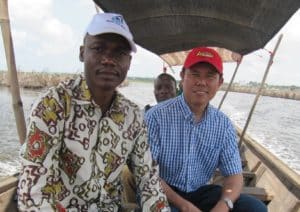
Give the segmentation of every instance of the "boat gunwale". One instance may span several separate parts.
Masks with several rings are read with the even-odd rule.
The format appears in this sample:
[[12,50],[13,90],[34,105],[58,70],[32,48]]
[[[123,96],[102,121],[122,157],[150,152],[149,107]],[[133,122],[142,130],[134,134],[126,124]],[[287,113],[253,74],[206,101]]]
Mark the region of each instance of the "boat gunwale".
[[[295,171],[288,167],[288,166],[272,153],[252,138],[247,134],[246,133],[243,140],[243,144],[245,144],[253,154],[257,156],[262,163],[272,172],[289,191],[299,199],[300,199],[300,175]],[[236,125],[237,132],[239,136],[241,135],[242,131],[242,129],[237,126]]]

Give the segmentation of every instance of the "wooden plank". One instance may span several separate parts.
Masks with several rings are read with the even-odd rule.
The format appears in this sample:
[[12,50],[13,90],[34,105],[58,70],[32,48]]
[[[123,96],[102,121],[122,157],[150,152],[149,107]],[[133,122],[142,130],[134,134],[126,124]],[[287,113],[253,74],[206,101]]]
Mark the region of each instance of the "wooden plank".
[[[245,144],[253,156],[254,155],[259,159],[266,168],[268,170],[265,172],[271,172],[275,175],[273,177],[279,180],[280,182],[280,186],[281,188],[282,184],[289,190],[289,192],[297,198],[300,199],[300,181],[299,174],[297,173],[285,164],[273,154],[271,153],[264,147],[252,138],[251,138],[247,135],[246,134],[244,141]],[[238,134],[242,133],[241,132],[241,129],[237,127]]]
[[8,190],[13,187],[16,187],[18,182],[18,181],[17,177],[8,177],[0,181],[0,194]]
[[300,202],[298,201],[293,208],[292,211],[299,212],[300,210]]
[[253,185],[252,182],[255,182],[256,178],[256,174],[254,172],[248,171],[243,171],[244,185],[247,186]]
[[268,203],[273,199],[273,195],[267,193],[267,192],[264,188],[256,187],[245,187],[247,186],[243,187],[242,193],[245,194],[251,195],[262,201],[266,203]]
[[0,194],[0,212],[15,212],[19,210],[17,210],[17,206],[16,193],[17,187],[13,187]]

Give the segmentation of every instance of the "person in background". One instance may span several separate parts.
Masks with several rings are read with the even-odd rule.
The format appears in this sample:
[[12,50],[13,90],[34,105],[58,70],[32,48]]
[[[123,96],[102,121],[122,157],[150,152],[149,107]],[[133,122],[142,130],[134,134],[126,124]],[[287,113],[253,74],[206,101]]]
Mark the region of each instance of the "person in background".
[[22,165],[18,187],[18,206],[20,211],[122,211],[121,200],[122,188],[120,178],[122,169],[127,163],[133,172],[137,186],[141,194],[140,203],[143,211],[168,211],[168,203],[158,178],[157,167],[153,163],[147,139],[147,132],[143,119],[143,115],[138,106],[119,93],[116,89],[125,78],[129,69],[131,60],[131,52],[137,50],[132,36],[122,15],[110,13],[102,13],[94,16],[87,28],[79,54],[80,61],[84,63],[84,75],[72,80],[60,83],[57,87],[51,88],[35,103],[30,118],[24,152],[21,153]]
[[[235,129],[228,117],[209,103],[223,82],[223,68],[222,61],[217,52],[210,48],[203,47],[194,48],[188,55],[180,74],[181,78],[183,93],[179,96],[152,107],[145,115],[145,119],[148,129],[149,142],[153,158],[159,165],[159,172],[162,183],[168,199],[172,207],[172,211],[202,211],[221,212],[219,211],[262,212],[267,211],[266,206],[260,201],[250,196],[242,194],[243,180],[241,162],[237,141],[237,137]],[[217,168],[224,177],[223,187],[218,185],[208,184]]]
[[[169,99],[172,98],[176,97],[176,81],[174,77],[173,76],[166,73],[161,73],[161,74],[157,76],[154,82],[154,95],[157,102],[158,103],[160,103]],[[137,190],[135,180],[133,175],[127,166],[126,165],[123,169],[122,178],[122,183],[124,187],[123,200],[124,202],[129,203],[136,203],[138,198],[137,197]],[[144,109],[146,113],[152,106],[148,105],[146,105]]]
[[178,84],[178,87],[176,95],[177,95],[177,96],[182,94],[183,90],[182,89],[182,81],[180,80]]
[[[157,77],[154,82],[154,95],[157,102],[158,103],[159,103],[168,99],[172,98],[176,96],[176,81],[174,77],[166,73],[163,73],[158,76]],[[149,104],[144,107],[145,112],[151,108],[151,107]]]

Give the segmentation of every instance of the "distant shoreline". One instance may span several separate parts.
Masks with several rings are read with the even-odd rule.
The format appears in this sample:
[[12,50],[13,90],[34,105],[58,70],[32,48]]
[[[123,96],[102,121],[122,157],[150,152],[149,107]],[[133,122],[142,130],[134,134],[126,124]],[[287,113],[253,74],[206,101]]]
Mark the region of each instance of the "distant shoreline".
[[[300,100],[300,89],[299,87],[289,86],[267,86],[262,89],[261,94],[263,96],[267,96],[279,98],[289,99],[296,100]],[[231,87],[230,92],[246,93],[251,94],[256,94],[259,89],[259,86],[243,85],[236,85],[236,84]],[[226,91],[228,86],[228,84],[224,84],[220,89],[221,90]]]
[[[74,78],[80,74],[55,73],[31,72],[18,72],[19,85],[21,88],[36,89],[41,89],[54,86],[60,82],[65,80]],[[267,96],[287,99],[300,100],[300,87],[294,86],[275,86],[267,85],[263,88],[262,93],[263,96]],[[256,94],[259,88],[259,83],[252,82],[245,85],[240,85],[236,83],[233,84],[230,90],[232,92],[247,93],[252,94]],[[138,82],[136,81],[142,82],[153,83],[154,79],[146,78],[128,77],[122,84],[121,86],[127,86],[131,82]],[[8,77],[7,76],[7,72],[0,71],[0,86],[9,87]],[[228,84],[224,83],[219,90],[226,91]]]

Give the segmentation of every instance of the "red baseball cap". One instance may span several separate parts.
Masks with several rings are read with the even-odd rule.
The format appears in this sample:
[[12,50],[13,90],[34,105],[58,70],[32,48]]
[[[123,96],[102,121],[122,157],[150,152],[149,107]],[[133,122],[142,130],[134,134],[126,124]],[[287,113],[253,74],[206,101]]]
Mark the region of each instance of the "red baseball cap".
[[198,47],[193,49],[192,50],[189,54],[188,54],[184,63],[184,68],[188,68],[187,69],[196,64],[201,62],[205,62],[210,64],[215,67],[217,71],[221,74],[223,73],[223,65],[222,60],[220,56],[214,49],[205,47]]

